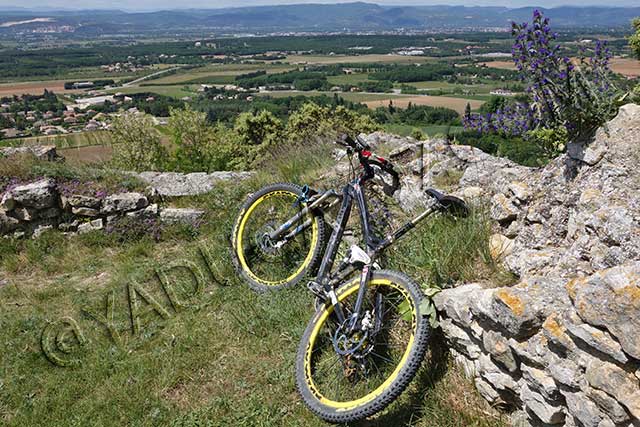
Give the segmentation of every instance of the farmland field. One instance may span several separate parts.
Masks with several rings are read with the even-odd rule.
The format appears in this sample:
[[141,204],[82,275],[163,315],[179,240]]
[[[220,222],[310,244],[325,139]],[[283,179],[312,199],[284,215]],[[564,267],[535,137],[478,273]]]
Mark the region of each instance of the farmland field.
[[292,67],[280,64],[226,64],[222,65],[213,65],[196,68],[183,71],[167,76],[152,80],[152,84],[165,84],[184,83],[198,81],[204,79],[221,78],[221,83],[226,83],[232,81],[235,76],[254,71],[260,70],[264,70],[268,73],[273,73],[286,71],[291,69]]
[[368,73],[355,73],[353,74],[346,74],[335,76],[330,76],[326,78],[331,84],[335,85],[339,85],[356,84],[360,82],[366,81],[370,78]]
[[269,96],[275,98],[279,98],[295,96],[305,96],[312,97],[322,95],[326,95],[331,96],[336,93],[345,100],[353,102],[361,102],[374,101],[383,99],[387,100],[401,97],[400,95],[396,95],[383,93],[378,94],[357,92],[332,92],[310,91],[275,91],[271,92],[262,92],[257,95],[262,96]]
[[11,140],[11,144],[22,145],[54,145],[59,149],[78,147],[102,145],[107,145],[111,143],[111,134],[107,131],[95,131],[91,132],[85,132],[62,135],[42,136],[28,137]]
[[64,90],[64,80],[53,80],[50,81],[26,82],[22,83],[0,84],[0,97],[7,97],[15,95],[21,95],[25,94],[38,95],[43,93],[45,89],[59,94],[62,93],[78,93],[82,91],[74,90]]
[[425,105],[435,107],[443,107],[452,109],[463,115],[467,103],[470,103],[472,109],[478,109],[483,103],[483,101],[469,99],[439,96],[418,95],[420,96],[405,96],[392,98],[388,97],[376,100],[365,101],[364,103],[370,108],[374,109],[378,107],[384,107],[388,106],[390,100],[393,100],[393,105],[397,107],[406,108],[410,102],[415,105]]
[[368,55],[360,55],[356,56],[338,55],[319,56],[307,55],[293,55],[287,56],[286,60],[292,64],[300,63],[315,64],[334,64],[347,63],[351,64],[360,63],[424,63],[433,58],[422,56],[407,56],[391,54],[370,54]]
[[193,96],[197,93],[198,85],[187,85],[180,84],[176,85],[161,86],[157,85],[142,86],[138,87],[134,86],[125,88],[118,88],[111,91],[125,94],[129,94],[147,92],[178,98]]
[[[636,77],[640,76],[640,61],[630,58],[613,58],[611,61],[611,67],[613,71],[628,77]],[[512,61],[494,61],[483,63],[489,67],[512,70],[516,69]],[[577,62],[577,59],[573,60]]]

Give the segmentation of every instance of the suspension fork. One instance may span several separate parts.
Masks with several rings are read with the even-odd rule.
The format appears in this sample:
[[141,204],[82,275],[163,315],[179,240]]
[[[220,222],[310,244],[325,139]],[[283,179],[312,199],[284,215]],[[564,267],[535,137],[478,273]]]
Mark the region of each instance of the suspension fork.
[[[268,236],[272,241],[276,241],[296,223],[302,218],[306,216],[309,212],[318,207],[326,200],[330,197],[335,197],[338,195],[332,190],[324,193],[317,199],[294,215],[294,216],[280,226],[275,230],[268,234]],[[311,225],[312,221],[311,219],[307,219],[304,223],[295,228],[292,232],[288,233],[285,238],[292,238],[299,233]]]

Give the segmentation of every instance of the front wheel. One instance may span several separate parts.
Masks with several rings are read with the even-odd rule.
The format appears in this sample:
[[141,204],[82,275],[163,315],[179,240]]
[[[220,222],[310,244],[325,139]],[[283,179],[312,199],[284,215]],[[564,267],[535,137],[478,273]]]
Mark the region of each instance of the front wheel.
[[[403,274],[391,271],[380,270],[373,273],[368,286],[358,325],[353,332],[346,324],[339,324],[331,306],[326,306],[317,311],[306,329],[299,347],[296,363],[296,378],[298,389],[306,405],[318,416],[328,422],[337,423],[353,422],[373,415],[383,409],[397,398],[407,387],[415,375],[425,356],[430,330],[428,319],[422,315],[420,305],[423,295],[417,284]],[[345,317],[349,320],[358,294],[359,278],[340,286],[336,293]]]
[[232,239],[233,259],[240,276],[256,291],[268,291],[294,285],[315,267],[320,259],[325,237],[325,226],[323,218],[320,214],[310,212],[299,220],[289,224],[289,230],[300,229],[292,239],[274,241],[267,236],[296,216],[307,205],[298,201],[303,193],[302,188],[293,184],[281,183],[266,186],[250,196],[243,205],[234,226]]

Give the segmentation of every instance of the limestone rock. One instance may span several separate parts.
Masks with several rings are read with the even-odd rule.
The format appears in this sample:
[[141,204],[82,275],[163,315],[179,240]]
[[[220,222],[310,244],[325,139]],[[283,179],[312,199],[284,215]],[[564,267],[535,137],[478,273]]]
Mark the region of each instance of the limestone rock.
[[19,220],[13,217],[7,215],[7,212],[1,209],[0,210],[0,234],[5,234],[10,232],[16,229],[19,225]]
[[620,344],[611,337],[611,335],[606,332],[586,324],[578,324],[580,325],[569,324],[567,327],[567,332],[573,337],[580,340],[589,346],[623,364],[629,360],[622,350]]
[[126,213],[126,217],[141,218],[154,218],[158,216],[160,210],[158,204],[150,204],[150,205],[143,209]]
[[626,411],[613,397],[602,391],[588,387],[585,392],[587,397],[597,405],[603,413],[604,413],[614,422],[618,424],[628,421],[630,418]]
[[586,373],[586,378],[590,386],[594,388],[605,392],[614,397],[635,417],[640,419],[640,384],[637,378],[633,375],[613,364],[595,359],[594,358],[587,368]]
[[565,413],[562,406],[560,404],[547,401],[543,396],[533,391],[526,385],[521,388],[520,397],[524,405],[536,415],[542,422],[553,425],[562,424],[565,419]]
[[508,288],[502,288],[491,290],[491,299],[488,305],[482,297],[477,299],[472,307],[472,311],[477,315],[503,328],[506,334],[516,339],[531,336],[536,332],[550,313],[567,307],[570,303],[562,286],[562,282],[557,280],[537,277],[527,279],[515,286]]
[[483,334],[483,346],[486,352],[489,353],[494,360],[505,368],[510,372],[516,372],[518,368],[518,365],[509,346],[507,339],[497,332],[493,331],[488,331]]
[[599,409],[597,405],[589,399],[587,397],[584,393],[579,392],[575,393],[567,391],[562,391],[562,393],[565,398],[569,412],[576,418],[577,418],[584,427],[598,427],[600,424],[606,417]]
[[482,353],[476,361],[476,369],[483,379],[493,386],[497,390],[501,393],[502,398],[509,396],[511,401],[520,393],[521,388],[511,375],[504,371],[495,364],[488,355]]
[[501,224],[507,224],[516,219],[518,214],[518,209],[504,194],[500,193],[493,196],[492,200],[491,211],[491,218],[495,220]]
[[54,180],[47,178],[33,183],[17,186],[5,194],[3,198],[2,204],[9,210],[18,205],[38,209],[43,209],[53,207],[57,202],[57,193]]
[[166,223],[185,223],[193,225],[197,225],[197,224],[204,215],[206,213],[202,210],[192,209],[165,208],[160,211],[160,218],[161,222]]
[[79,225],[78,224],[77,230],[79,234],[84,234],[89,232],[103,229],[103,221],[101,218],[92,221],[83,223]]
[[490,237],[489,244],[489,250],[492,257],[496,261],[500,260],[505,257],[510,255],[513,251],[514,245],[513,240],[499,233],[495,233]]
[[127,212],[143,208],[148,205],[148,201],[146,197],[139,193],[132,192],[130,193],[122,193],[111,195],[104,199],[101,211],[102,214],[110,214]]
[[72,207],[84,207],[99,210],[101,206],[102,202],[99,198],[81,195],[73,195],[66,197],[66,202]]
[[528,387],[532,390],[542,395],[549,400],[556,400],[558,396],[558,388],[554,380],[542,370],[522,364],[521,366],[520,366],[523,378],[526,382]]
[[51,161],[63,160],[63,157],[57,154],[56,147],[55,145],[32,145],[34,146],[10,147],[0,148],[0,156],[9,157],[22,154],[31,154],[40,160]]
[[637,262],[601,271],[587,278],[578,278],[571,281],[567,284],[567,290],[581,318],[586,322],[592,325],[606,328],[619,342],[625,352],[635,358],[640,360],[640,341],[637,336],[640,329],[640,262]]
[[481,353],[481,349],[463,329],[457,326],[449,319],[445,319],[440,322],[440,326],[451,346],[459,352],[472,359],[477,359]]
[[500,398],[500,395],[490,384],[480,377],[476,377],[474,381],[476,388],[482,397],[490,403],[493,404],[497,402]]
[[480,284],[468,284],[457,288],[445,289],[435,295],[433,298],[434,303],[439,311],[444,311],[446,316],[462,326],[469,327],[472,322],[472,316],[470,308],[471,303],[475,296],[475,292],[483,289]]
[[36,226],[32,234],[32,238],[35,239],[39,238],[44,233],[53,229],[53,226],[49,225],[40,225]]
[[21,221],[25,221],[26,222],[34,220],[37,214],[37,210],[33,208],[23,207],[16,207],[12,212],[12,216]]
[[204,194],[214,189],[216,184],[220,182],[227,181],[235,182],[249,178],[254,174],[250,172],[233,172],[193,173],[186,174],[169,172],[143,172],[136,175],[137,177],[157,190],[160,195],[173,197]]
[[532,196],[532,192],[529,186],[526,182],[516,181],[512,181],[508,186],[509,191],[521,202],[525,202],[529,200]]
[[86,216],[91,217],[95,217],[99,216],[100,212],[99,210],[90,208],[88,207],[73,207],[71,212],[75,215]]

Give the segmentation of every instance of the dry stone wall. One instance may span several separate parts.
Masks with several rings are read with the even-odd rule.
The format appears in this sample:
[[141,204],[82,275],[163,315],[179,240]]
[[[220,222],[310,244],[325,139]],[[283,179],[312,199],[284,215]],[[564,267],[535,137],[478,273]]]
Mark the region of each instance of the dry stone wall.
[[[460,178],[456,186],[456,194],[468,199],[481,198],[489,201],[496,232],[490,242],[492,254],[520,279],[515,286],[494,289],[481,283],[467,284],[443,291],[434,298],[440,314],[440,324],[455,360],[473,380],[480,394],[490,402],[512,412],[514,426],[640,427],[640,170],[640,105],[625,105],[613,120],[597,132],[592,142],[569,145],[567,153],[543,168],[527,168],[486,154],[474,148],[450,145],[443,141],[424,141],[426,172],[424,176],[424,187],[434,186],[453,170]],[[407,210],[426,202],[426,198],[419,189],[416,141],[379,134],[366,136],[372,144],[389,143],[397,147],[392,156],[408,170],[403,187],[395,197]]]
[[11,237],[37,237],[46,230],[57,229],[65,233],[84,233],[95,230],[100,230],[124,218],[130,218],[140,220],[152,218],[167,223],[184,222],[194,224],[204,215],[204,210],[164,208],[153,202],[154,193],[146,195],[136,192],[115,193],[101,198],[77,194],[66,196],[61,194],[54,179],[46,178],[29,184],[15,186],[4,194],[0,201],[0,234]]

